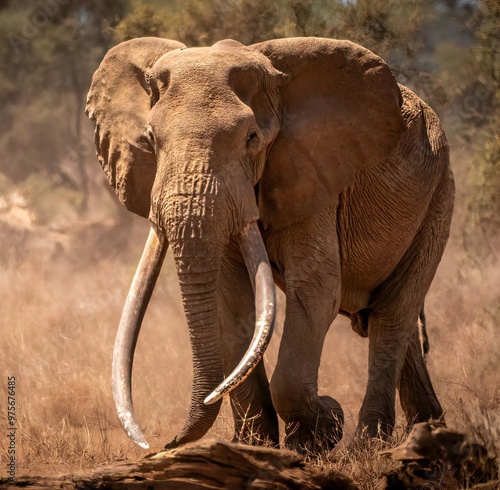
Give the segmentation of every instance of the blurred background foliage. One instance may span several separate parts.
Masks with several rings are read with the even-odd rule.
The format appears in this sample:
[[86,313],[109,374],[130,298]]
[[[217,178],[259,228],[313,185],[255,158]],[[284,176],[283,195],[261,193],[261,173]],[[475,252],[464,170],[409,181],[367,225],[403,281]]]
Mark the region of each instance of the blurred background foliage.
[[0,0],[0,173],[0,198],[7,202],[14,193],[25,206],[29,207],[35,222],[46,224],[63,219],[95,219],[118,215],[104,188],[105,181],[98,167],[92,141],[92,126],[84,115],[85,98],[93,72],[108,49],[118,42],[138,36],[159,36],[180,40],[189,46],[210,45],[220,39],[232,38],[248,44],[272,38],[296,36],[318,36],[347,39],[360,43],[386,59],[400,82],[412,88],[434,108],[442,120],[453,150],[453,165],[459,181],[458,204],[464,215],[462,230],[465,245],[472,255],[481,256],[496,253],[492,244],[498,238],[500,226],[500,112],[500,2],[496,0],[207,0],[78,0]]

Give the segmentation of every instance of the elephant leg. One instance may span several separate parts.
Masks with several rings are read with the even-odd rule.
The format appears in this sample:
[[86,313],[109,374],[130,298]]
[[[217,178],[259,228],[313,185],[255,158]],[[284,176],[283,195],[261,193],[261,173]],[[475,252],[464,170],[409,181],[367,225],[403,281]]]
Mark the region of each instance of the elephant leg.
[[368,321],[369,343],[369,365],[367,389],[359,415],[358,434],[373,437],[386,437],[391,434],[395,423],[395,398],[398,381],[402,372],[405,356],[412,331],[417,329],[417,313],[412,319],[396,324],[383,317],[371,314]]
[[335,228],[335,213],[325,214],[275,233],[268,249],[275,262],[279,264],[287,302],[285,323],[276,368],[271,381],[271,391],[274,406],[286,425],[285,444],[289,447],[301,451],[306,449],[331,448],[342,438],[343,412],[338,402],[327,396],[318,396],[318,372],[325,336],[338,311],[340,290],[340,263]]
[[[220,277],[220,289],[219,312],[221,320],[221,336],[225,376],[229,375],[244,355],[253,336],[255,323],[255,316],[254,295],[248,272],[238,245],[232,242],[229,246],[223,259]],[[272,403],[268,381],[265,370],[264,363],[260,362],[247,379],[230,393],[231,406],[233,414],[235,427],[235,440],[253,444],[257,443],[279,445],[279,432],[277,415]]]
[[405,413],[408,424],[422,422],[432,419],[442,419],[443,411],[432,385],[423,354],[418,329],[416,329],[411,337],[404,362],[398,387],[401,405]]
[[[443,413],[432,387],[422,356],[422,352],[418,338],[418,318],[427,293],[441,259],[448,236],[452,209],[449,196],[452,191],[453,181],[444,176],[431,201],[428,213],[412,244],[394,272],[372,297],[368,322],[369,348],[369,372],[367,389],[359,417],[358,433],[365,431],[371,436],[391,434],[395,419],[395,396],[398,383],[402,394],[403,405],[408,416],[417,412],[420,419],[429,416],[438,417]],[[418,378],[419,386],[415,383]]]

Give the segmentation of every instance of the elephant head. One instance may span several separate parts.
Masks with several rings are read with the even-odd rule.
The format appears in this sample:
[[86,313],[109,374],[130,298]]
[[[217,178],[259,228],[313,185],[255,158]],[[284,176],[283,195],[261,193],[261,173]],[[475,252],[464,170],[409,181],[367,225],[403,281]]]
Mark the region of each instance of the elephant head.
[[[218,414],[221,397],[243,381],[263,356],[274,322],[274,283],[258,223],[265,229],[278,229],[307,218],[320,211],[354,181],[356,173],[385,159],[396,145],[403,129],[399,88],[386,63],[369,51],[350,42],[311,38],[280,39],[247,47],[233,40],[222,41],[209,48],[188,48],[177,42],[154,38],[141,38],[122,43],[109,51],[94,75],[88,97],[87,114],[96,122],[95,139],[99,161],[122,203],[132,211],[150,220],[153,226],[126,303],[117,336],[113,361],[113,390],[118,413],[128,434],[141,446],[148,447],[136,423],[131,398],[131,374],[133,354],[140,325],[168,244],[173,249],[193,351],[194,373],[191,405],[187,423],[174,444],[192,441],[204,435]],[[231,239],[237,238],[255,288],[256,331],[249,350],[233,373],[223,381],[216,293],[222,254]]]

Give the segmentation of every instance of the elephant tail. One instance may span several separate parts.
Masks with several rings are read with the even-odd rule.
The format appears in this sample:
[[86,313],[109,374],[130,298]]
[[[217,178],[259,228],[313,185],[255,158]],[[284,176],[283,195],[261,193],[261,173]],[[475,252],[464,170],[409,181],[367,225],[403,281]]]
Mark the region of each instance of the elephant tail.
[[426,317],[425,312],[425,307],[423,304],[419,316],[419,320],[418,324],[419,330],[419,334],[421,342],[423,354],[425,361],[430,350],[430,346],[429,339],[427,331]]

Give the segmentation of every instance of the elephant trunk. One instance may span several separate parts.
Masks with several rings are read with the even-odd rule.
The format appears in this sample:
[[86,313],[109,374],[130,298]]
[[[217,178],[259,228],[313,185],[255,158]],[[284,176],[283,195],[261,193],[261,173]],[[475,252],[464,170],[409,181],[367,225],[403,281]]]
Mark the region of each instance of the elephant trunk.
[[[228,186],[228,181],[211,168],[210,158],[182,158],[183,165],[164,165],[159,171],[172,172],[165,178],[161,177],[158,182],[168,181],[164,194],[156,193],[157,199],[153,199],[152,219],[165,229],[174,253],[191,343],[194,369],[190,411],[185,427],[169,447],[196,440],[205,434],[212,425],[218,413],[222,397],[241,383],[250,373],[262,357],[271,335],[274,322],[275,302],[272,275],[264,246],[255,220],[258,215],[252,186],[239,187],[239,195],[235,197],[233,188]],[[218,275],[224,251],[235,231],[238,236],[241,249],[256,291],[256,332],[250,349],[233,373],[223,382],[223,363],[217,300]]]
[[199,439],[208,431],[213,424],[218,414],[221,403],[217,403],[211,406],[206,406],[203,402],[205,398],[215,386],[223,380],[223,363],[220,351],[220,337],[217,311],[216,294],[218,271],[218,260],[207,260],[191,256],[176,257],[176,262],[180,286],[190,337],[193,362],[193,381],[190,406],[188,418],[183,429],[166,448],[170,448]]
[[221,356],[220,333],[217,304],[217,286],[220,262],[220,255],[206,257],[184,256],[176,257],[176,261],[183,302],[190,334],[194,369],[191,402],[188,419],[182,431],[167,447],[172,447],[199,439],[209,430],[218,414],[222,398],[244,381],[261,359],[270,340],[275,320],[275,293],[271,270],[261,236],[256,221],[247,225],[239,235],[239,242],[255,291],[256,325],[254,336],[247,352],[233,372],[223,382],[223,361]]

